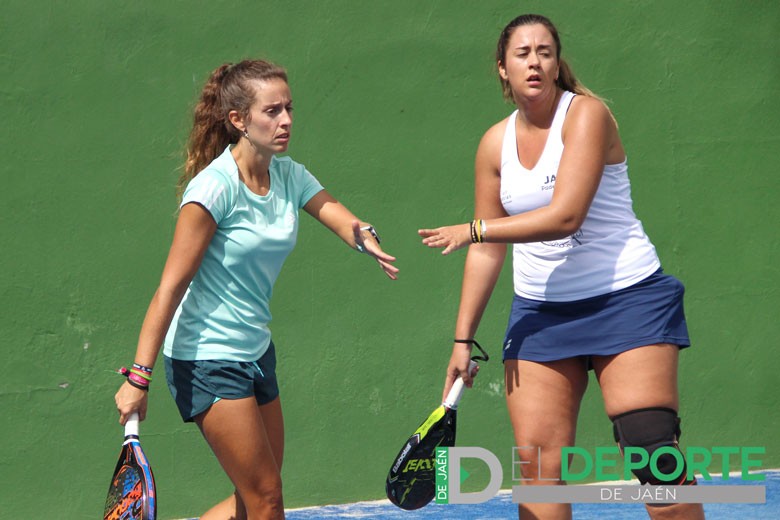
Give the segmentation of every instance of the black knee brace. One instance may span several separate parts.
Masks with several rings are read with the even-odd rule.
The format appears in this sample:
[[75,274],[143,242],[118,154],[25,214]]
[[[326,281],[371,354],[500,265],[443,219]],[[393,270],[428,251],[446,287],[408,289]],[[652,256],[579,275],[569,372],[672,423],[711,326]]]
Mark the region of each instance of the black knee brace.
[[[612,417],[615,442],[619,443],[622,452],[628,447],[640,447],[646,450],[648,457],[648,463],[643,467],[631,470],[642,484],[649,483],[653,485],[665,484],[670,485],[677,485],[696,482],[694,480],[688,481],[685,466],[684,457],[681,457],[683,466],[681,474],[675,479],[662,480],[653,475],[649,461],[655,451],[663,447],[671,447],[679,451],[678,441],[681,433],[680,426],[680,420],[676,412],[672,409],[659,407],[634,410]],[[656,466],[660,473],[667,475],[673,474],[678,468],[679,463],[675,456],[666,453],[659,456]],[[639,464],[641,459],[639,455],[633,454],[630,460],[634,465]]]

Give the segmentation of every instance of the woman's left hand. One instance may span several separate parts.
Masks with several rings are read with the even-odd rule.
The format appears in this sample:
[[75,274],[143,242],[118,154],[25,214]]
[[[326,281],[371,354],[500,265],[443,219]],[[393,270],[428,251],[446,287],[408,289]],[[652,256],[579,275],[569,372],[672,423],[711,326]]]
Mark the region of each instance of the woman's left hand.
[[471,229],[469,223],[457,225],[441,227],[433,229],[422,229],[418,230],[418,234],[423,238],[423,244],[431,248],[443,248],[442,254],[446,255],[471,244]]
[[359,221],[355,220],[352,225],[356,247],[361,251],[373,257],[377,262],[388,277],[393,280],[396,280],[399,269],[392,264],[397,259],[383,251],[375,237],[369,231],[362,229]]

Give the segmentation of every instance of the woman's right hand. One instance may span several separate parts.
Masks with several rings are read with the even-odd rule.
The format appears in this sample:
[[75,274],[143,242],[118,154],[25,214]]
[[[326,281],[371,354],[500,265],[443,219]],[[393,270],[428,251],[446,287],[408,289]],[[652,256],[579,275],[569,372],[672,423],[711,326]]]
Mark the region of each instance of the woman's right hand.
[[[373,229],[370,225],[361,227],[361,222],[358,220],[353,220],[352,227],[356,248],[360,251],[372,256],[377,262],[388,277],[392,280],[397,280],[397,276],[399,269],[393,265],[397,258],[383,251],[379,244],[379,241],[374,231],[370,236],[365,229],[370,226]],[[366,235],[369,235],[368,241]]]
[[451,388],[458,377],[462,377],[465,386],[471,388],[473,384],[473,379],[477,374],[480,368],[478,364],[470,374],[468,368],[470,363],[472,346],[469,344],[455,343],[453,349],[447,370],[444,387],[442,395],[442,402],[445,400]]
[[457,225],[447,226],[431,229],[419,229],[418,234],[423,238],[422,243],[430,248],[438,248],[443,249],[442,254],[446,255],[469,245],[473,242],[470,231],[471,224],[467,223]]
[[115,403],[120,416],[119,423],[123,425],[127,422],[129,415],[134,412],[138,412],[140,421],[144,420],[146,415],[148,398],[148,392],[135,387],[126,382],[122,384],[119,390],[115,395]]

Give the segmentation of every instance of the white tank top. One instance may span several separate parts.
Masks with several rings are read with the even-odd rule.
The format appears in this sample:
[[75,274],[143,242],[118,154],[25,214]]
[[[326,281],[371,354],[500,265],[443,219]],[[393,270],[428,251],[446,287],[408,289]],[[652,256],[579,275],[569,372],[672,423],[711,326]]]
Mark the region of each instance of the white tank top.
[[[572,301],[604,294],[633,285],[656,271],[661,266],[656,251],[633,212],[626,162],[605,166],[599,186],[581,228],[571,236],[561,240],[513,244],[514,291],[518,295],[530,299],[548,301]],[[538,162],[531,171],[520,165],[517,148],[516,127],[517,109],[508,119],[502,148],[500,197],[503,207],[510,216],[550,205],[559,163],[563,153],[562,126],[574,94],[565,91],[560,99],[544,149]]]

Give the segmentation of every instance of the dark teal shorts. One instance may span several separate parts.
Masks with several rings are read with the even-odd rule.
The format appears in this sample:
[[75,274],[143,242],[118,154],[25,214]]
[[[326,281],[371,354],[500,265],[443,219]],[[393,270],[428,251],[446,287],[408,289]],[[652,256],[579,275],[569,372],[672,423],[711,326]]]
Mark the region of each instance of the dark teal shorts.
[[191,423],[196,416],[204,412],[220,399],[238,399],[254,396],[259,405],[267,404],[277,398],[279,394],[276,372],[275,345],[271,342],[266,352],[259,360],[252,362],[245,362],[214,360],[192,361],[174,359],[164,356],[164,362],[167,382],[183,420]]

